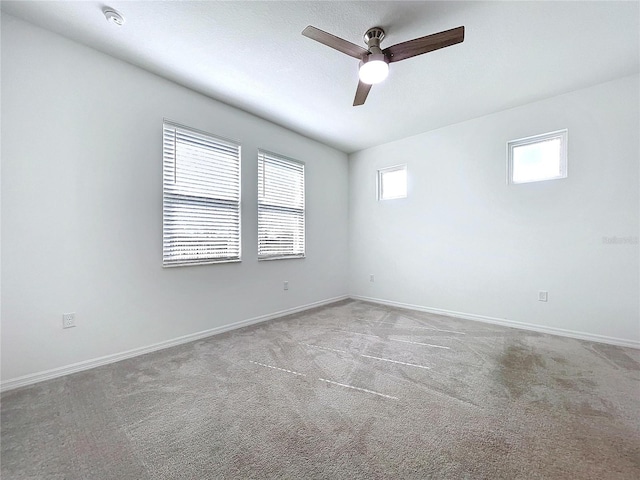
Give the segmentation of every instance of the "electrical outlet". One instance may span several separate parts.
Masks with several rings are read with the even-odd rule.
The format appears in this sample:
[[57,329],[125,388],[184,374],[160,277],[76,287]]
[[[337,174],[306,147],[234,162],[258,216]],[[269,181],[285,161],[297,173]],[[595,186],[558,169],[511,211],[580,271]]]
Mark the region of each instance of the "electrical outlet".
[[63,316],[63,328],[68,328],[75,327],[76,325],[75,313],[64,313]]
[[546,291],[539,291],[538,294],[538,300],[541,302],[547,302],[548,300],[548,292]]
[[288,281],[284,281],[284,290],[288,290],[289,288],[289,283]]
[[370,282],[374,282],[374,274],[370,274],[369,276],[370,278]]

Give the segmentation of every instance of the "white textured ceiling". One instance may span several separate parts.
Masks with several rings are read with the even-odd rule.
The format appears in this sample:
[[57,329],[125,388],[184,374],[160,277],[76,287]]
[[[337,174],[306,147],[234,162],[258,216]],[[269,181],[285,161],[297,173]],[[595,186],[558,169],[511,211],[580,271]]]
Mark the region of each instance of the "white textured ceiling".
[[[105,1],[66,1],[26,2],[1,1],[3,11],[146,69],[209,96],[252,113],[344,151],[351,152],[640,71],[639,2],[363,2],[307,2]],[[380,26],[388,32],[383,47],[462,25],[466,28],[464,43],[391,65],[390,77],[382,84],[374,86],[364,106],[352,107],[356,87],[358,61],[300,35],[302,30],[310,24],[363,46],[362,36],[369,27]],[[107,22],[100,9],[107,4],[125,15],[126,24],[121,29]]]

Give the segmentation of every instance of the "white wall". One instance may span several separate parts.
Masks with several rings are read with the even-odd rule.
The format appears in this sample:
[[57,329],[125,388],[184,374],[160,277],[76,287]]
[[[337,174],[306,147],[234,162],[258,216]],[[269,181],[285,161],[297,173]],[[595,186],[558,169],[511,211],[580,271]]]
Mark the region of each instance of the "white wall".
[[[346,154],[198,94],[135,67],[3,14],[2,22],[2,381],[153,344],[247,319],[348,294],[348,164]],[[242,263],[162,269],[162,221],[162,117],[242,142]],[[261,147],[306,162],[307,259],[257,262],[257,149]],[[62,331],[61,313],[76,312],[78,327]],[[289,280],[290,291],[283,291],[283,280]]]
[[[640,345],[639,291],[639,129],[639,77],[633,76],[447,127],[352,154],[350,158],[350,292],[355,295],[434,309],[532,324],[543,329],[561,329]],[[506,185],[506,141],[565,128],[569,130],[568,179],[517,185]],[[376,169],[402,163],[409,165],[409,198],[384,202],[376,201]],[[635,244],[604,244],[603,237],[635,237]],[[537,302],[538,290],[549,291],[549,303]],[[375,283],[369,282],[369,274],[375,274]]]

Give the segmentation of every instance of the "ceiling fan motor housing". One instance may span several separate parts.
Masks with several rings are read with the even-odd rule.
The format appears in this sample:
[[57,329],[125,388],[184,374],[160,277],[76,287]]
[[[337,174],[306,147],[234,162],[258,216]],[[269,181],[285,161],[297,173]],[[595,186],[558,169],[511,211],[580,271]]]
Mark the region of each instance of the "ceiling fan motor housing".
[[389,63],[389,61],[383,53],[372,53],[368,55],[367,55],[360,61],[359,65],[360,69],[365,63],[367,63],[375,61],[382,61],[386,63]]

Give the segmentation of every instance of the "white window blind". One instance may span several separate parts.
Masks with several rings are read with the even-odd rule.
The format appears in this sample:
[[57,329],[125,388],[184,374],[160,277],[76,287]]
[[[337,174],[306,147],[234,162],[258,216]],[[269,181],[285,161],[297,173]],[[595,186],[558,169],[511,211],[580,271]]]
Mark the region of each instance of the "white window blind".
[[236,143],[185,127],[165,120],[163,124],[163,266],[193,265],[219,262],[238,261],[240,257],[240,146]]
[[258,156],[258,258],[263,260],[282,258],[297,258],[305,256],[305,207],[304,164],[275,154],[260,150]]

